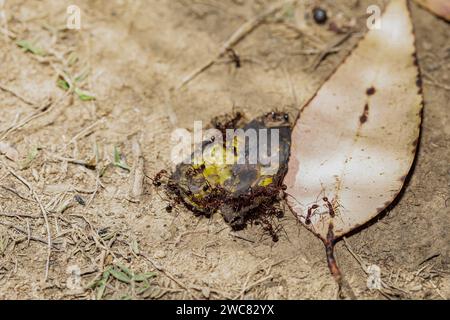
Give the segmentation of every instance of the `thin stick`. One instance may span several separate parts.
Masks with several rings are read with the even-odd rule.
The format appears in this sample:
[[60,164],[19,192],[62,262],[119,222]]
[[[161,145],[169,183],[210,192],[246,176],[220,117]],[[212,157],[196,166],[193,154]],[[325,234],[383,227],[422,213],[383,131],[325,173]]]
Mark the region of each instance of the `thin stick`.
[[37,110],[20,122],[19,124],[12,126],[6,130],[2,136],[1,135],[0,140],[2,140],[6,138],[10,133],[19,129],[26,125],[30,122],[48,113],[57,105],[68,96],[68,95],[67,91],[60,99],[54,103],[50,101],[46,103]]
[[154,267],[165,275],[170,279],[176,283],[182,288],[188,292],[193,298],[198,300],[198,297],[185,285],[173,276],[173,275],[160,265],[147,256],[141,253],[140,254],[141,256],[151,263]]
[[30,244],[31,236],[31,229],[30,224],[28,219],[26,220],[27,226],[27,246],[31,245]]
[[429,80],[425,80],[424,82],[431,85],[447,90],[449,90],[450,92],[450,86],[448,86],[442,83],[440,83],[433,79]]
[[74,143],[80,138],[85,136],[89,134],[93,128],[94,129],[97,125],[104,123],[105,119],[103,118],[101,118],[82,130],[71,139],[66,145],[67,146]]
[[45,273],[45,282],[48,279],[50,259],[52,247],[52,241],[50,228],[47,213],[39,197],[30,183],[18,174],[11,168],[2,162],[0,162],[12,175],[27,187],[34,198],[38,204],[42,214],[45,223],[47,235],[47,248],[48,246]]
[[[355,252],[350,245],[347,240],[345,236],[343,239],[345,247],[346,247],[349,252],[359,264],[361,268],[366,275],[369,275],[368,267],[367,265],[359,255],[355,253]],[[391,298],[382,288],[386,288],[390,289],[392,288],[403,292],[408,293],[400,288],[395,287],[391,285],[388,285],[387,283],[380,279],[381,281],[381,286],[383,287],[376,290],[385,297],[389,299],[391,299]]]
[[367,274],[367,266],[365,262],[357,255],[351,247],[346,238],[344,237],[343,239],[345,246],[350,253],[360,265],[363,271]]
[[134,158],[132,170],[130,177],[129,184],[128,199],[132,202],[139,202],[141,197],[144,192],[144,166],[145,164],[140,145],[139,138],[135,136],[132,143],[133,158]]
[[[23,229],[15,225],[4,222],[0,222],[0,225],[14,229],[19,232],[28,236],[29,234],[29,239],[34,241],[42,243],[47,245],[47,240],[39,237],[33,236],[26,230]],[[55,244],[51,245],[54,246],[54,245]]]
[[269,275],[267,276],[262,278],[258,280],[252,284],[247,287],[244,292],[245,293],[249,291],[256,286],[257,286],[264,282],[273,278],[273,275]]
[[40,219],[41,217],[41,215],[35,215],[23,214],[19,213],[15,214],[4,213],[0,213],[0,216],[4,217],[13,218],[23,218],[36,219]]
[[17,130],[21,128],[33,120],[49,112],[50,108],[52,104],[51,102],[47,102],[37,110],[20,122],[20,123],[13,125],[7,129],[1,137],[0,140],[2,140],[6,138],[10,133]]
[[95,165],[88,161],[81,160],[77,159],[63,157],[58,155],[51,155],[55,158],[54,159],[62,162],[66,162],[77,165],[83,166],[88,168],[95,167]]
[[16,92],[12,89],[7,87],[2,84],[0,84],[0,89],[11,94],[23,102],[31,106],[36,106],[36,103],[29,100],[25,97]]
[[[252,276],[256,275],[261,269],[262,268],[258,267],[269,259],[267,258],[259,262],[256,267],[253,271],[248,273],[247,276],[246,280],[239,294],[234,297],[233,300],[242,299],[240,300],[244,299],[244,297],[245,293],[248,291],[248,284],[250,281]],[[252,287],[254,286],[253,284]]]
[[316,70],[317,68],[324,59],[331,53],[337,52],[333,49],[335,49],[342,44],[351,37],[352,33],[349,32],[341,37],[331,42],[323,49],[321,54],[316,58],[311,67],[312,70]]
[[176,89],[180,89],[186,85],[199,75],[211,67],[231,49],[241,41],[259,26],[265,22],[268,17],[276,13],[289,3],[293,4],[297,2],[296,0],[290,1],[279,3],[271,7],[267,10],[261,14],[246,22],[238,28],[222,46],[217,55],[192,72],[183,79],[181,83]]
[[13,32],[4,27],[0,27],[0,33],[2,33],[5,37],[6,39],[4,40],[8,40],[8,38],[13,39],[11,40],[15,40],[17,37]]
[[14,194],[18,197],[22,199],[22,200],[29,201],[33,202],[35,200],[27,198],[26,197],[21,195],[20,193],[15,190],[11,188],[1,185],[0,184],[0,188],[4,189],[5,190],[9,191]]

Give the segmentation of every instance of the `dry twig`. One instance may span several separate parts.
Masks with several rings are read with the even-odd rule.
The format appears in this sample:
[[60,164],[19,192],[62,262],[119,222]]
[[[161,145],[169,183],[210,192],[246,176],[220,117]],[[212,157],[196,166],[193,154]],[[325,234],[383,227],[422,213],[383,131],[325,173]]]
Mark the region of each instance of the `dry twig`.
[[199,299],[188,287],[175,277],[169,272],[155,261],[144,254],[140,253],[141,256],[151,263],[154,267],[156,269],[161,272],[167,277],[173,281],[177,284],[182,288],[188,292],[191,297],[198,300]]
[[18,93],[14,90],[2,84],[0,84],[0,90],[2,90],[6,92],[11,94],[23,102],[31,106],[35,107],[37,104],[34,102],[25,97]]
[[48,248],[47,251],[47,255],[45,271],[45,281],[47,281],[49,272],[50,259],[52,247],[52,241],[50,227],[48,219],[47,212],[42,203],[39,197],[31,184],[27,180],[22,177],[11,168],[0,160],[0,164],[6,168],[12,175],[28,188],[33,197],[37,202],[43,218],[45,223],[47,235],[47,244]]
[[211,67],[231,49],[241,41],[249,34],[253,31],[259,26],[265,22],[268,17],[276,13],[288,4],[295,4],[296,0],[292,1],[287,1],[280,3],[276,4],[272,6],[261,14],[248,21],[242,25],[234,32],[228,40],[224,42],[217,55],[192,72],[183,79],[181,83],[176,89],[180,89],[186,85],[199,75]]

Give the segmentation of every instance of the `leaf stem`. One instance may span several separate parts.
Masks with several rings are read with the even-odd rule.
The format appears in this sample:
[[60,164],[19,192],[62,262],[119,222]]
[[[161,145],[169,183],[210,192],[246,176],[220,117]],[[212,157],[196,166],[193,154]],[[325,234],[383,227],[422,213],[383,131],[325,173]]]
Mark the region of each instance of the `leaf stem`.
[[335,240],[329,239],[325,243],[326,256],[329,269],[335,280],[338,285],[338,292],[339,298],[344,299],[348,295],[349,299],[356,300],[357,298],[350,285],[344,277],[338,266],[335,258],[334,253]]

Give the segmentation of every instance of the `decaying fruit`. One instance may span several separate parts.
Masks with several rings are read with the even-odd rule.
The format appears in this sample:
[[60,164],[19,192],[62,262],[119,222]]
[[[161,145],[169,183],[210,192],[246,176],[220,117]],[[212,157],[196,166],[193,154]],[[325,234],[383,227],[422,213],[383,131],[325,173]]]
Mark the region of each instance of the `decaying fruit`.
[[[222,214],[226,222],[236,230],[244,227],[248,218],[262,210],[266,213],[272,208],[274,203],[281,199],[282,181],[286,172],[290,146],[291,129],[288,116],[282,113],[272,112],[244,124],[240,116],[225,123],[218,121],[213,122],[214,126],[222,133],[222,139],[209,139],[203,142],[200,151],[192,154],[190,164],[182,163],[178,165],[170,180],[170,190],[175,191],[188,208],[195,212],[207,215],[218,212]],[[231,140],[226,138],[226,129],[241,129],[243,133],[267,131],[265,136],[256,135],[257,144],[249,144],[249,136],[243,135],[234,135]],[[275,153],[265,152],[272,149],[271,136],[278,136],[278,148],[271,151],[277,153],[277,157],[272,157]],[[245,163],[238,163],[239,154],[245,159]],[[256,162],[250,161],[255,154],[259,156]],[[232,163],[225,161],[225,159],[233,159]],[[267,150],[259,150],[262,146]]]

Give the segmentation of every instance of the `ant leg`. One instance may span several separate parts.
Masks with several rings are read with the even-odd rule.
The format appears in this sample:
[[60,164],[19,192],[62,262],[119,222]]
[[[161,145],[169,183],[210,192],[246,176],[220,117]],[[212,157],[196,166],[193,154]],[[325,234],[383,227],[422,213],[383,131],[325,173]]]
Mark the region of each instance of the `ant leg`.
[[345,210],[345,207],[341,204],[334,198],[332,201],[333,204],[335,209],[336,216],[339,217],[342,222],[343,222],[341,211],[341,209],[339,208],[341,208]]

